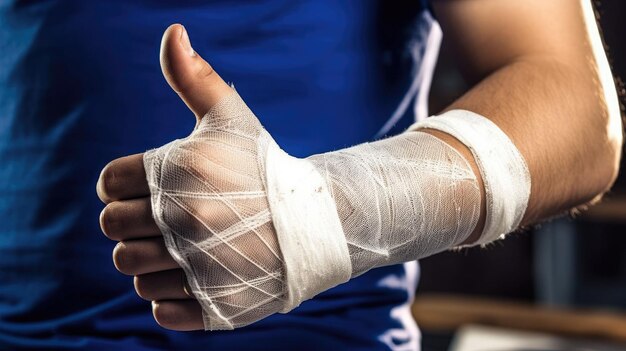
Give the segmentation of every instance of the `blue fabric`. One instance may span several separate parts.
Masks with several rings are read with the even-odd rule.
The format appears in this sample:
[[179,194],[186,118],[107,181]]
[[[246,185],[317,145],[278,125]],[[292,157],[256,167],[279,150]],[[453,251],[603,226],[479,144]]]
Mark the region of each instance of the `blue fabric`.
[[131,279],[115,271],[110,258],[114,244],[101,234],[97,218],[103,206],[96,197],[95,184],[101,168],[112,159],[162,145],[190,133],[195,119],[162,77],[157,57],[163,29],[173,22],[185,23],[195,49],[226,79],[235,83],[239,92],[284,150],[300,157],[368,141],[392,113],[410,82],[409,75],[390,81],[386,72],[397,67],[408,68],[407,55],[389,53],[377,35],[379,2],[371,1],[81,1],[0,1],[0,349],[177,350],[224,348],[231,350],[280,349],[319,350],[386,349],[377,337],[391,328],[403,328],[389,311],[408,300],[407,289],[382,286],[379,281],[390,276],[402,279],[405,273],[401,265],[377,269],[321,295],[289,314],[275,316],[234,332],[204,332],[180,333],[165,331],[153,321],[149,304],[135,295]]

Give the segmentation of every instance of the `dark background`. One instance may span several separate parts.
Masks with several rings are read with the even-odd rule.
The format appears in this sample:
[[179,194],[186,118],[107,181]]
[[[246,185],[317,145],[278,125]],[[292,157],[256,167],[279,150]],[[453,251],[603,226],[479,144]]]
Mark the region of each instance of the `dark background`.
[[[615,214],[605,217],[582,215],[575,218],[561,218],[523,233],[510,235],[505,241],[497,243],[486,249],[473,248],[457,252],[446,252],[421,261],[422,274],[417,294],[432,293],[449,293],[530,302],[540,305],[568,307],[595,307],[626,312],[626,207],[623,206],[625,215]],[[624,91],[620,77],[626,78],[626,21],[626,0],[606,0],[595,3],[606,46],[624,111]],[[431,111],[438,111],[468,89],[446,46],[444,34],[444,41],[431,92]],[[619,203],[626,198],[626,174],[622,171],[612,191],[604,199],[605,204]],[[444,350],[449,336],[433,335],[424,330],[424,350]]]

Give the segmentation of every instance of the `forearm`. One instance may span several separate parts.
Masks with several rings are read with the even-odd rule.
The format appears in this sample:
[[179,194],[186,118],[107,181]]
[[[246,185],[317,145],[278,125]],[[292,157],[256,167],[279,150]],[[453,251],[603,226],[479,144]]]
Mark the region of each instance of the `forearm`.
[[353,277],[375,267],[406,262],[432,255],[464,243],[473,231],[481,235],[483,224],[479,221],[484,218],[484,193],[479,173],[470,152],[458,141],[450,140],[436,131],[419,130],[410,132],[375,142],[358,145],[350,148],[313,156],[308,159],[322,176],[333,199],[349,251]]
[[437,8],[443,26],[469,79],[482,80],[445,110],[462,109],[475,112],[488,118],[509,136],[526,160],[532,179],[532,188],[528,206],[522,224],[531,224],[548,217],[556,215],[597,198],[608,189],[617,175],[622,139],[621,119],[616,92],[589,1],[521,2],[478,1],[439,1]]
[[473,111],[491,119],[509,136],[525,158],[531,175],[532,183],[531,195],[523,224],[531,224],[547,217],[555,215],[592,200],[609,188],[616,176],[619,162],[621,139],[621,128],[619,124],[619,111],[610,111],[597,75],[590,65],[571,66],[549,57],[520,58],[488,77],[451,105],[448,109],[463,109]]
[[466,160],[476,178],[477,183],[480,194],[479,216],[476,225],[473,229],[470,228],[470,233],[467,237],[461,244],[464,245],[476,242],[480,237],[484,229],[486,217],[485,192],[484,183],[476,161],[468,147],[457,139],[448,134],[437,130],[427,129],[421,130],[438,138],[458,151]]
[[[443,111],[458,109],[472,111],[490,119],[511,139],[526,161],[531,178],[531,192],[521,225],[532,224],[600,198],[610,187],[617,175],[622,140],[621,121],[611,75],[603,52],[596,51],[595,58],[590,57],[565,60],[553,55],[520,57],[494,72]],[[475,160],[468,147],[452,136],[437,130],[421,129],[444,141],[462,154],[471,166],[479,184],[481,192],[480,218],[475,228],[463,244],[471,244],[479,239],[485,225],[485,191],[483,181]]]
[[[221,101],[209,109],[190,136],[144,154],[142,167],[110,166],[99,184],[110,184],[106,179],[122,179],[132,169],[142,169],[136,173],[150,189],[151,213],[175,262],[185,270],[191,292],[201,305],[205,329],[230,329],[246,325],[278,311],[287,312],[305,300],[371,268],[421,258],[463,243],[486,244],[519,227],[524,214],[526,224],[592,198],[606,189],[613,179],[622,136],[606,76],[565,57],[586,57],[590,51],[586,54],[569,56],[515,55],[513,60],[496,60],[481,82],[449,108],[460,110],[426,120],[403,135],[305,159],[294,158],[282,151],[237,94],[233,93],[217,74],[179,74],[199,80],[202,84],[184,85],[172,84],[199,118],[208,109],[202,101]],[[189,51],[174,38],[186,38],[171,30],[171,59],[193,61],[196,72],[205,72],[208,65],[196,55],[181,54]],[[515,6],[525,6],[529,3],[493,1],[487,3],[492,6],[506,6],[508,14],[519,14]],[[137,194],[115,195],[99,186],[102,199],[133,199]],[[506,16],[493,16],[489,8],[474,19],[473,25]],[[458,1],[468,7],[486,0]],[[542,11],[533,11],[522,19],[533,19]],[[490,50],[475,50],[488,58],[492,57]],[[217,85],[230,94],[217,94]],[[488,33],[502,33],[498,28],[489,28]],[[468,43],[475,31],[468,30]],[[131,248],[133,239],[122,246]],[[545,2],[535,0],[536,8]]]

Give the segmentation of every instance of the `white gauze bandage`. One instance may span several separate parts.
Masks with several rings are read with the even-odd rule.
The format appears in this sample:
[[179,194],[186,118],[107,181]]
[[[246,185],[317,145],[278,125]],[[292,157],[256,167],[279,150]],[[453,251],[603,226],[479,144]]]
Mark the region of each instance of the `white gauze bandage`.
[[325,181],[309,161],[291,157],[281,150],[235,91],[210,110],[200,121],[190,136],[144,153],[144,164],[151,195],[153,216],[163,235],[169,252],[185,272],[191,291],[203,308],[204,325],[206,330],[229,329],[244,326],[277,312],[287,312],[318,293],[348,280],[351,274],[350,257],[337,212]]
[[467,161],[452,147],[430,134],[414,131],[384,140],[303,159],[294,158],[281,150],[237,94],[233,93],[215,106],[200,122],[190,136],[145,153],[144,163],[151,192],[153,215],[164,236],[169,252],[184,270],[193,293],[202,306],[206,330],[229,329],[247,325],[276,312],[287,312],[321,292],[375,267],[418,259],[460,245],[476,227],[480,209],[480,190],[475,176]]
[[526,211],[531,189],[531,177],[524,158],[506,134],[496,125],[488,119],[478,114],[464,110],[451,110],[439,116],[418,122],[411,126],[408,130],[418,130],[426,128],[442,131],[453,136],[467,146],[472,153],[480,171],[484,185],[486,202],[486,213],[485,226],[479,240],[471,245],[482,245],[492,242],[517,229]]

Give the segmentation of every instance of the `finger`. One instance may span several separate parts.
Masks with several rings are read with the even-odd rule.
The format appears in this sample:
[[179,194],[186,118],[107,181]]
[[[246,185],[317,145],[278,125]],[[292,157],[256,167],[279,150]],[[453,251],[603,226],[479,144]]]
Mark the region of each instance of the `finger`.
[[188,299],[194,299],[185,292],[186,277],[182,269],[172,269],[174,270],[163,271],[139,275],[134,277],[134,286],[137,293],[140,297],[146,300],[165,300]]
[[102,211],[100,217],[100,225],[103,232],[108,238],[118,241],[136,239],[162,235],[152,216],[151,201],[149,197],[110,202]]
[[104,203],[108,203],[119,200],[148,196],[150,192],[146,178],[146,175],[143,163],[143,154],[135,154],[114,160],[105,166],[101,173],[96,187],[98,196]]
[[113,250],[113,260],[116,268],[122,273],[129,275],[137,275],[173,269],[180,268],[168,252],[162,237],[153,237],[144,239],[132,240],[119,242]]
[[187,31],[181,24],[173,24],[165,32],[162,39],[160,58],[163,74],[173,90],[177,92],[182,99],[194,113],[198,119],[205,115],[211,107],[224,97],[230,95],[234,90],[215,72],[211,66],[192,49]]
[[204,325],[202,315],[202,310],[200,304],[195,300],[162,300],[160,301],[153,301],[152,308],[154,318],[159,325],[167,329],[179,331],[185,331],[200,330],[204,329]]

